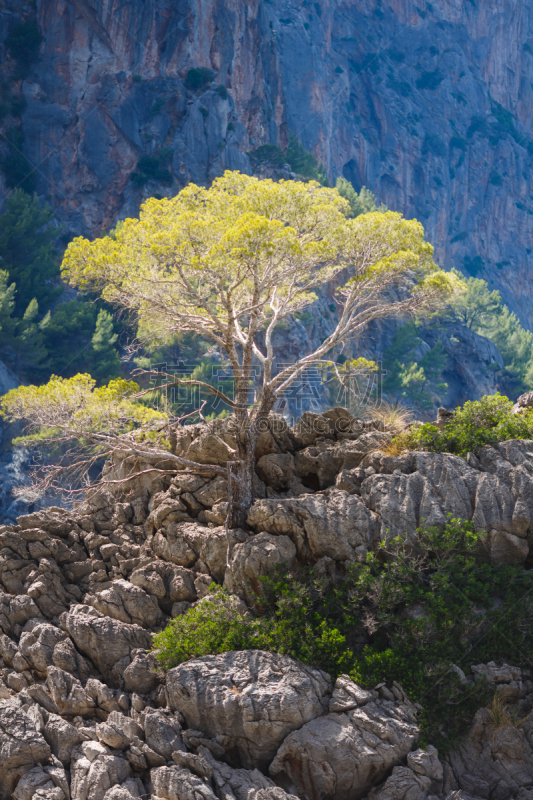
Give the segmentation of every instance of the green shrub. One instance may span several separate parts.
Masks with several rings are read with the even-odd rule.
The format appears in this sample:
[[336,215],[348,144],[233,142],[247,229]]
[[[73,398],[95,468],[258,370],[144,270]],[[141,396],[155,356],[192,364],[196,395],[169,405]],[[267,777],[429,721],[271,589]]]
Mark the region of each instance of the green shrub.
[[448,452],[465,457],[469,451],[475,453],[486,445],[514,439],[533,439],[533,411],[528,410],[524,415],[515,415],[511,413],[513,402],[498,393],[491,396],[484,396],[480,401],[469,401],[455,411],[453,416],[441,432],[436,426],[428,423],[415,427],[398,438],[398,443],[403,443],[406,448],[413,450],[425,450],[439,452]]
[[426,154],[431,153],[439,157],[446,155],[446,147],[444,141],[439,136],[432,134],[426,134],[422,147],[422,154]]
[[43,38],[40,33],[36,20],[28,20],[17,24],[13,29],[5,41],[5,45],[10,54],[17,62],[19,69],[23,75],[27,74],[29,68],[38,56],[39,48]]
[[145,155],[140,158],[135,172],[131,176],[132,183],[138,187],[144,186],[148,181],[153,180],[165,184],[170,184],[172,181],[172,176],[166,165],[169,162],[168,153],[173,154],[171,148],[164,148],[160,153],[152,156]]
[[188,71],[185,81],[186,87],[193,91],[197,91],[204,88],[207,84],[213,80],[214,76],[213,70],[205,67],[193,68]]
[[434,69],[436,70],[423,72],[416,82],[416,87],[420,89],[436,90],[444,78],[444,74],[438,69]]
[[223,588],[212,586],[213,595],[170,623],[167,628],[156,636],[155,645],[160,663],[166,670],[192,657],[231,650],[258,649],[283,653],[329,672],[332,677],[348,672],[357,683],[370,687],[383,680],[400,682],[413,700],[421,703],[422,744],[431,742],[445,751],[465,733],[475,711],[489,699],[488,687],[481,681],[465,688],[460,682],[457,667],[467,670],[470,664],[502,659],[524,666],[533,643],[533,603],[529,593],[533,587],[533,574],[517,566],[492,565],[484,559],[481,536],[467,523],[452,519],[444,529],[424,528],[408,538],[395,538],[367,557],[366,563],[348,567],[345,577],[333,582],[307,568],[263,579],[255,616],[241,614]]
[[216,91],[219,96],[224,100],[228,98],[229,95],[226,86],[222,85],[220,85],[216,87]]

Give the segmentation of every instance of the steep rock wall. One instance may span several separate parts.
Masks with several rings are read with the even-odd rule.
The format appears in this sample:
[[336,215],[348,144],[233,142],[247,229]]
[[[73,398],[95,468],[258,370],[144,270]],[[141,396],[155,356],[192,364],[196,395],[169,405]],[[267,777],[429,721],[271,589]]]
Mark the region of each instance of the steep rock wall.
[[[523,0],[473,4],[470,0],[415,0],[356,0],[310,2],[214,0],[137,0],[133,2],[70,0],[38,1],[36,14],[44,37],[40,58],[22,88],[28,103],[23,119],[26,155],[39,172],[39,192],[50,197],[69,233],[100,233],[118,217],[136,213],[143,196],[175,192],[189,180],[207,182],[226,168],[252,169],[246,153],[267,142],[285,147],[290,130],[324,162],[331,181],[342,173],[358,186],[367,185],[390,207],[422,220],[444,266],[455,265],[488,278],[527,325],[531,326],[529,254],[533,246],[530,135],[532,108],[533,37],[530,5]],[[156,154],[163,148],[172,148],[172,184],[149,182],[140,189],[130,177],[142,155]],[[209,87],[204,92],[190,93],[183,85],[188,69],[201,66],[213,68],[215,81],[230,90],[227,100]],[[1,14],[2,40],[15,17]]]

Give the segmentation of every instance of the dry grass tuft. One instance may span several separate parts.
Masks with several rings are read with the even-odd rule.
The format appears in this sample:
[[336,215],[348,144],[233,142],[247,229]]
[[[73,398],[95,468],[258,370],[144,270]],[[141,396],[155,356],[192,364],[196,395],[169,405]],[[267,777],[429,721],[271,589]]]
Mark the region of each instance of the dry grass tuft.
[[398,433],[404,431],[413,420],[414,417],[412,411],[406,406],[398,402],[384,402],[379,405],[367,407],[366,418],[373,419],[379,419],[385,425],[390,425],[394,427]]
[[495,734],[499,730],[505,729],[511,727],[518,729],[522,728],[526,718],[527,717],[519,718],[516,709],[508,706],[505,702],[500,693],[496,692],[491,705],[488,709],[489,713],[489,724],[493,729]]

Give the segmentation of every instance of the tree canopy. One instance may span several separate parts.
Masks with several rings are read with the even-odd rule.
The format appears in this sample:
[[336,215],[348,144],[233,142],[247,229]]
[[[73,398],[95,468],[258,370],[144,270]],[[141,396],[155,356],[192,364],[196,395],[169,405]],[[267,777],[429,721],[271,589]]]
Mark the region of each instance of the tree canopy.
[[[207,189],[190,184],[174,198],[150,199],[141,208],[139,219],[129,219],[109,237],[90,242],[80,236],[68,245],[63,264],[63,277],[83,291],[98,291],[106,301],[136,316],[139,342],[152,347],[171,341],[178,333],[193,332],[210,341],[229,361],[236,384],[233,398],[195,378],[187,382],[200,385],[224,401],[235,414],[239,432],[238,443],[234,524],[242,524],[253,497],[252,481],[255,447],[261,421],[267,417],[275,402],[309,367],[325,360],[332,349],[360,333],[370,320],[391,316],[411,315],[439,304],[461,284],[456,277],[440,271],[433,260],[433,247],[425,241],[423,227],[415,220],[404,220],[400,214],[375,212],[352,218],[350,205],[336,190],[311,182],[261,180],[234,172],[227,172]],[[276,369],[273,334],[280,322],[314,302],[317,288],[337,278],[338,322],[328,337],[312,352],[305,353],[293,364]],[[249,404],[251,366],[258,365],[262,372],[253,404]]]

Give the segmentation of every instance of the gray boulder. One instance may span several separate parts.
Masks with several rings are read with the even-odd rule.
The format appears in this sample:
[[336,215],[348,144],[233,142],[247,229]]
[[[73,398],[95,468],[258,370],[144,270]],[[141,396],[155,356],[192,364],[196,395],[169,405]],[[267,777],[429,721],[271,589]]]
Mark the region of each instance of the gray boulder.
[[72,716],[90,716],[94,711],[95,703],[79,680],[72,675],[56,667],[52,666],[48,670],[46,684],[51,698],[60,713]]
[[156,672],[157,663],[153,655],[142,653],[138,653],[124,671],[123,675],[124,685],[127,691],[134,692],[141,695],[149,694],[158,685],[158,678]]
[[43,731],[43,736],[50,746],[53,754],[66,766],[70,765],[72,750],[87,738],[83,733],[80,733],[76,727],[58,715],[50,713]]
[[379,534],[378,516],[367,509],[359,497],[340,490],[333,489],[328,491],[284,500],[260,500],[255,502],[248,515],[248,524],[256,530],[289,537],[295,543],[299,559],[316,561],[324,556],[340,561],[364,560],[367,550],[371,548]]
[[500,800],[510,800],[516,796],[520,790],[531,789],[533,772],[533,712],[526,717],[518,727],[514,726],[511,717],[501,720],[497,725],[488,709],[480,709],[476,714],[468,738],[442,759],[444,771],[444,790],[448,792],[459,789],[478,797],[496,797]]
[[286,735],[323,713],[329,700],[330,682],[326,673],[299,664],[287,656],[259,651],[240,651],[194,659],[171,670],[167,676],[167,690],[171,708],[181,711],[189,728],[206,732],[210,736],[224,736],[222,743],[229,758],[246,768],[266,769]]
[[171,759],[173,753],[177,751],[185,751],[185,746],[182,739],[180,725],[176,718],[172,715],[159,710],[151,709],[147,709],[145,713],[143,726],[147,745],[154,751],[165,758],[167,761]]
[[67,638],[66,633],[62,631],[54,625],[42,622],[42,623],[34,625],[31,630],[22,633],[19,643],[19,647],[21,654],[26,660],[30,666],[38,672],[46,675],[48,667],[53,664],[53,656],[54,650],[57,644]]
[[131,767],[127,759],[114,755],[106,748],[92,742],[88,742],[73,751],[71,765],[71,800],[103,800],[108,790],[132,777]]
[[114,581],[111,587],[95,594],[96,595],[85,595],[84,602],[92,606],[105,615],[128,624],[136,624],[149,629],[157,627],[161,622],[162,614],[156,599],[138,586],[123,579],[119,579]]
[[259,578],[283,564],[290,566],[296,557],[296,548],[292,541],[286,536],[277,536],[263,532],[249,538],[246,542],[236,545],[233,549],[229,566],[225,574],[224,585],[230,593],[236,594],[245,599],[248,604],[254,604],[255,596],[263,593]]
[[427,800],[428,797],[425,784],[412,770],[406,767],[397,766],[393,768],[392,773],[381,787],[371,792],[368,796],[368,800]]
[[396,702],[380,699],[371,701],[347,713],[330,713],[312,720],[286,737],[270,767],[270,775],[286,790],[310,800],[357,800],[362,797],[410,752],[412,746],[419,736],[413,707],[408,702]]
[[121,675],[112,672],[119,662],[127,661],[120,672],[121,674],[131,659],[131,654],[134,649],[150,649],[151,643],[151,635],[143,628],[137,625],[124,623],[107,617],[91,615],[79,612],[74,607],[64,618],[63,624],[78,649],[94,663],[100,673],[109,681],[116,683],[120,680]]
[[234,769],[220,760],[216,760],[207,748],[200,746],[198,750],[203,762],[209,770],[211,779],[216,791],[217,797],[228,798],[234,797],[238,800],[298,800],[292,796],[287,794],[270,779],[257,770]]
[[[152,547],[155,554],[164,561],[168,561],[179,566],[192,567],[199,561],[204,565],[215,580],[222,582],[226,567],[227,543],[225,527],[212,528],[196,523],[181,523],[171,525],[164,531],[159,531],[155,534]],[[230,547],[247,539],[247,534],[243,530],[235,529],[230,532]]]
[[9,800],[21,776],[39,764],[45,764],[50,760],[51,750],[41,733],[36,729],[35,724],[30,717],[16,700],[0,701],[0,800]]
[[62,781],[58,781],[56,776],[57,770],[44,769],[38,766],[23,775],[18,784],[12,796],[13,800],[67,800],[69,793],[65,774]]
[[151,779],[153,787],[153,797],[165,800],[217,800],[216,796],[208,783],[188,770],[178,766],[162,766],[151,770]]

